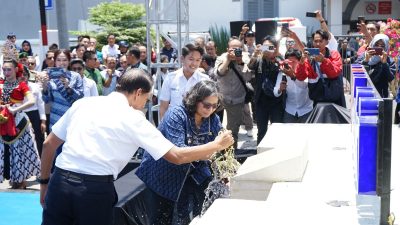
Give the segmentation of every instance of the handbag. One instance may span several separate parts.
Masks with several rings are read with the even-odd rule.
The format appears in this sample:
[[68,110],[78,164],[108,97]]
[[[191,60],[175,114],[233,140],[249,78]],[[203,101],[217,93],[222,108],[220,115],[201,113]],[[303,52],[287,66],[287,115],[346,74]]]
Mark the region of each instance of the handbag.
[[246,92],[245,99],[245,101],[244,101],[246,104],[252,101],[252,100],[254,96],[254,89],[250,83],[249,82],[245,82],[244,80],[237,70],[234,66],[232,62],[229,66],[235,73],[243,86]]
[[319,78],[317,82],[315,83],[308,83],[309,93],[309,98],[314,101],[317,102],[337,102],[341,100],[342,94],[343,92],[342,75],[341,75],[336,78],[325,78],[323,77],[321,72],[319,66],[314,64],[314,69],[317,73]]

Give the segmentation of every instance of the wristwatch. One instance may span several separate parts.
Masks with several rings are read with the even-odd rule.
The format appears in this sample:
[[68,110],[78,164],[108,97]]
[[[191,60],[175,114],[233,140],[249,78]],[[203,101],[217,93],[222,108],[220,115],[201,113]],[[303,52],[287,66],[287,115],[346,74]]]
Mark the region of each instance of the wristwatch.
[[38,177],[37,180],[39,184],[48,184],[50,179],[51,178],[43,179],[40,177]]

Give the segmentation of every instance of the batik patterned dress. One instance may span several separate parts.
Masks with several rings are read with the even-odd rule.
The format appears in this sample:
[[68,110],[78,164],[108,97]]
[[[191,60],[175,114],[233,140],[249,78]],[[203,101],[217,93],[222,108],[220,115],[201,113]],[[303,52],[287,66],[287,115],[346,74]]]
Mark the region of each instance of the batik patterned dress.
[[[10,167],[10,181],[14,183],[20,183],[32,176],[37,176],[40,172],[40,162],[37,149],[34,142],[33,133],[27,115],[23,112],[17,112],[14,116],[15,123],[17,128],[17,136],[10,139],[1,135],[0,142],[0,183],[4,179],[3,175],[4,171],[4,157],[5,145],[8,145],[9,157]],[[8,104],[12,107],[17,106],[22,103],[25,97],[29,92],[29,86],[24,82],[15,81],[10,83],[0,79],[0,93],[2,104]]]

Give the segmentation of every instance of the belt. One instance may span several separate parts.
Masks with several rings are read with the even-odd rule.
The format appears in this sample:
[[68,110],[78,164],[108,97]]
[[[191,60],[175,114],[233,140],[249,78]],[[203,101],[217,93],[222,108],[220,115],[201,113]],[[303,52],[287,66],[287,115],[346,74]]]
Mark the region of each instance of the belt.
[[69,178],[85,181],[99,182],[110,183],[114,181],[113,175],[90,175],[78,173],[66,170],[56,167],[55,170],[56,173],[58,173],[68,179]]

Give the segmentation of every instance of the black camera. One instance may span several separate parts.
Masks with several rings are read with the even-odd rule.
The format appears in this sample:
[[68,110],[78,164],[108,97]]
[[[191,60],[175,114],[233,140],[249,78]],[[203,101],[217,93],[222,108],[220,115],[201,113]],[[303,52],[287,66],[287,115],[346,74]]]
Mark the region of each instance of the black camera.
[[242,49],[240,48],[235,48],[234,51],[235,56],[238,57],[242,57]]

